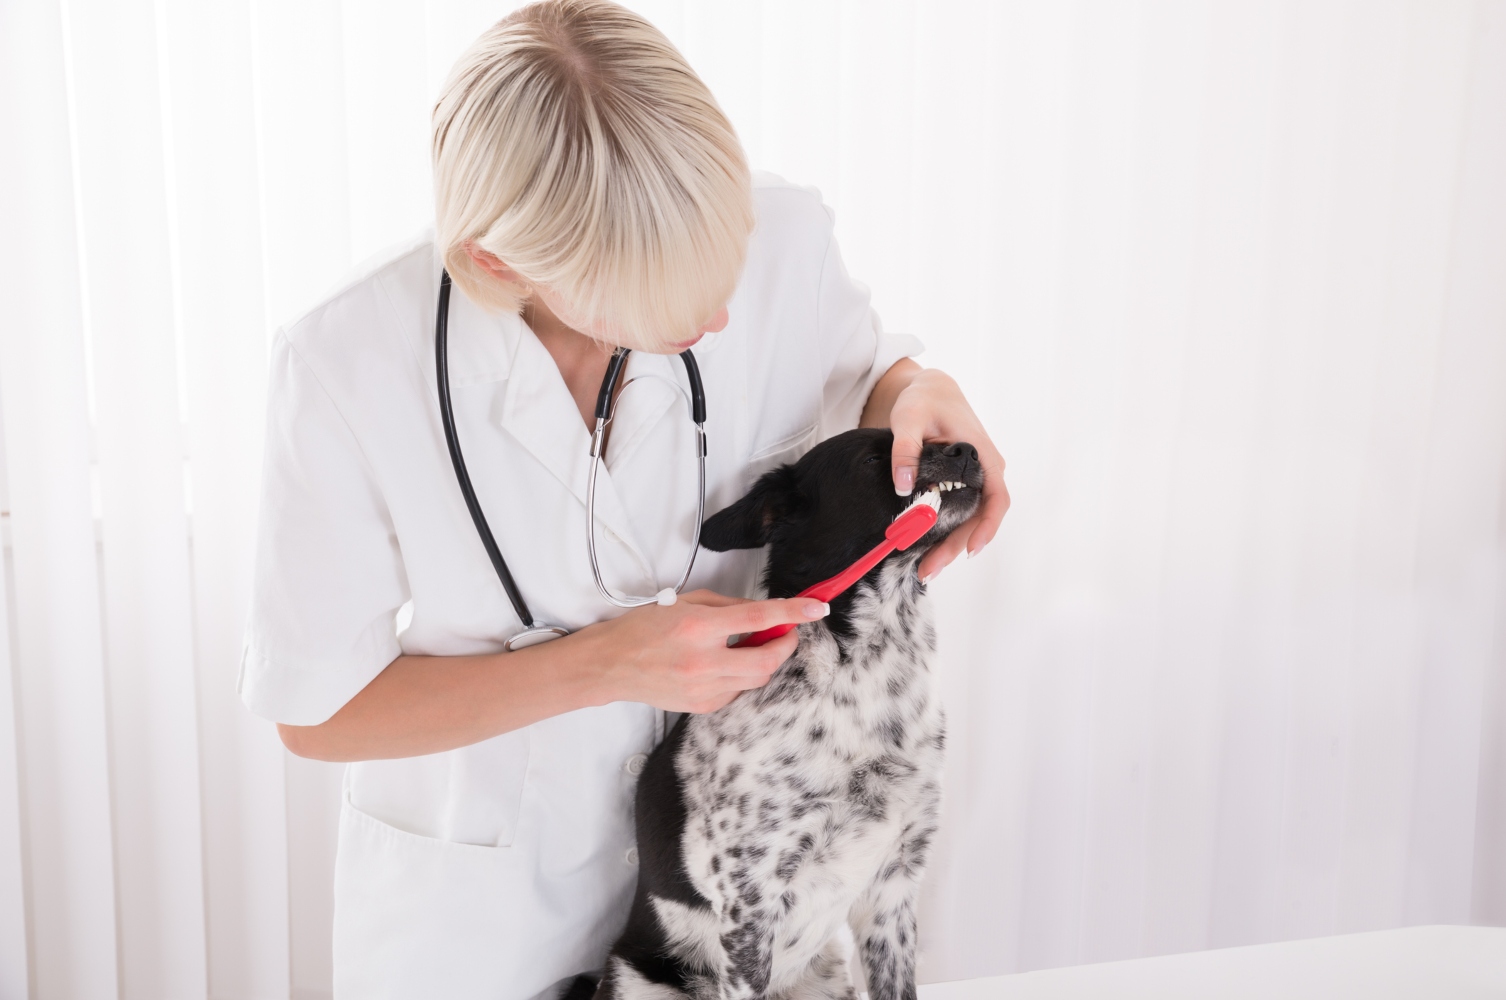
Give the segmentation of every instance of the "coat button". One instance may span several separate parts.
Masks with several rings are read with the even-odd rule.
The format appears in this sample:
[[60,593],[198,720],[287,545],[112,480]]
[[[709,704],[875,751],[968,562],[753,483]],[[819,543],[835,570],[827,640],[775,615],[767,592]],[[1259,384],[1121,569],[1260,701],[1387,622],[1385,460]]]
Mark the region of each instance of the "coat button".
[[625,853],[625,859],[626,863],[632,866],[637,866],[639,862],[639,852],[635,845],[629,848]]
[[624,765],[624,769],[627,774],[634,776],[641,775],[645,768],[648,758],[646,754],[635,754],[627,759]]

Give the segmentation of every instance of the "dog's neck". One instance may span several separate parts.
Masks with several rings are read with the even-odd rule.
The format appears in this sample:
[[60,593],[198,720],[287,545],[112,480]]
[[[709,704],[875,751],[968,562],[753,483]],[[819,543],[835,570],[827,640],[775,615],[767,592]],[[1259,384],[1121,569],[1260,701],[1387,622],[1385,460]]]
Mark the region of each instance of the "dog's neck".
[[[936,636],[925,594],[915,570],[921,554],[906,554],[886,560],[832,603],[832,612],[826,618],[801,626],[799,646],[763,689],[750,693],[757,704],[773,704],[789,699],[833,699],[838,706],[881,705],[892,690],[892,682],[904,688],[917,673],[925,674],[936,648]],[[854,685],[880,685],[870,696],[858,697]]]
[[890,631],[899,640],[913,641],[917,629],[930,629],[929,620],[916,612],[926,587],[918,580],[917,567],[923,552],[912,550],[889,556],[846,591],[831,601],[831,613],[821,622],[837,642],[844,660],[849,659],[854,648],[870,644],[881,639],[881,632]]

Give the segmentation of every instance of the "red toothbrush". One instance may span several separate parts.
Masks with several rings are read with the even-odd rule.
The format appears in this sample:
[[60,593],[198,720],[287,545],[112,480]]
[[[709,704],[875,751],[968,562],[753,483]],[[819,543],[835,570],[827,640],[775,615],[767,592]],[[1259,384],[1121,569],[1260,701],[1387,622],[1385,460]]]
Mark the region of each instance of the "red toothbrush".
[[[795,597],[809,597],[828,602],[852,586],[891,552],[907,550],[936,524],[939,513],[939,494],[933,490],[923,494],[886,529],[884,540],[840,573],[804,589]],[[738,648],[760,646],[795,629],[795,623],[784,623],[745,636],[733,645]]]

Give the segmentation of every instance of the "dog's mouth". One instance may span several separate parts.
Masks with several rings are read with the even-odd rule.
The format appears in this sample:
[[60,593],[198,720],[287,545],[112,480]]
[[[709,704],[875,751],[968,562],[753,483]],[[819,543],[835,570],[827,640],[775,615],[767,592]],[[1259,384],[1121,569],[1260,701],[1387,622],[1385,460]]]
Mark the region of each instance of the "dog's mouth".
[[942,494],[951,492],[955,490],[966,490],[970,489],[967,483],[960,481],[934,481],[918,487],[912,495],[912,503],[923,502],[940,512],[942,506]]
[[938,536],[946,534],[973,514],[981,499],[981,488],[960,480],[932,480],[921,484],[912,495],[911,503],[905,506],[906,511],[916,504],[925,504],[937,511],[938,521],[931,533]]
[[935,481],[921,487],[919,491],[921,494],[949,492],[953,490],[958,490],[969,489],[968,484],[962,481]]

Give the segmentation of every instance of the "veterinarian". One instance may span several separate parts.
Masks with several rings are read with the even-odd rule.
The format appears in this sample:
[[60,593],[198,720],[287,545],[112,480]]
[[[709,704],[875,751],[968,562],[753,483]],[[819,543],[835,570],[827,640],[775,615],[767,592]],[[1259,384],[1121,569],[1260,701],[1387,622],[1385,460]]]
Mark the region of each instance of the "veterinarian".
[[[335,997],[524,1000],[599,964],[623,921],[636,876],[631,803],[636,775],[664,730],[664,712],[710,712],[765,681],[795,647],[795,633],[757,649],[727,649],[727,635],[821,617],[825,605],[805,600],[745,601],[757,587],[755,556],[703,552],[678,602],[619,611],[592,584],[584,515],[594,401],[613,346],[632,347],[626,377],[649,377],[620,394],[597,494],[598,554],[604,578],[621,593],[653,594],[677,581],[693,532],[697,478],[694,428],[678,390],[687,376],[674,355],[693,346],[705,384],[707,514],[737,498],[758,474],[859,423],[894,428],[893,477],[898,492],[909,493],[924,440],[965,440],[978,445],[986,478],[983,509],[927,556],[923,577],[990,542],[1008,505],[1001,458],[951,378],[912,362],[918,341],[882,331],[864,288],[847,275],[817,193],[751,173],[730,123],[682,56],[645,20],[604,0],[555,0],[518,11],[484,34],[459,60],[433,112],[435,229],[371,262],[275,339],[253,601],[238,689],[252,711],[275,722],[293,754],[347,763],[336,869],[334,951]],[[509,653],[502,644],[523,627],[476,533],[448,454],[435,391],[434,320],[443,270],[454,278],[448,313],[448,363],[455,423],[476,494],[529,608],[569,636]]]

